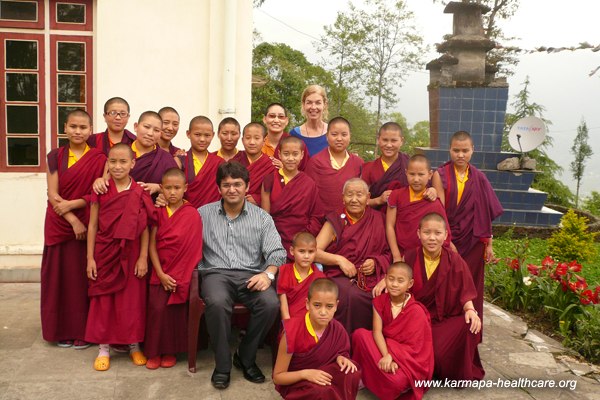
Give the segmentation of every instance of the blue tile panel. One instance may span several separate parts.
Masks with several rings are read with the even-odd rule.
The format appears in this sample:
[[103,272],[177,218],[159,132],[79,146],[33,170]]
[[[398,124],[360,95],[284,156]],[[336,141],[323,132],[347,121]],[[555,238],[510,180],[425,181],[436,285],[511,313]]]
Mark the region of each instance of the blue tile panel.
[[494,189],[505,189],[523,191],[528,190],[532,183],[536,173],[531,171],[523,171],[515,172],[492,170],[481,170],[486,176]]
[[495,189],[495,192],[504,209],[527,210],[541,210],[547,197],[547,193],[537,191],[517,190]]
[[471,134],[477,151],[492,151],[499,152],[501,148],[502,135],[508,95],[508,88],[442,88],[430,89],[431,104],[437,102],[437,126],[437,137],[439,149],[448,149],[451,135],[459,130],[465,130]]
[[540,210],[536,211],[530,210],[523,210],[505,209],[503,214],[494,221],[494,225],[505,225],[528,226],[555,226],[559,224],[562,214],[560,213],[553,213]]

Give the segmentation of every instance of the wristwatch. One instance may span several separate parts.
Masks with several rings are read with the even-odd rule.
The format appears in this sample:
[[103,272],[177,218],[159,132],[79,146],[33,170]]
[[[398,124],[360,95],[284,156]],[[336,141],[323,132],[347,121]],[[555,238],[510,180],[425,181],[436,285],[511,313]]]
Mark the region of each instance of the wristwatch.
[[264,271],[267,276],[270,280],[272,283],[275,279],[275,275],[273,273],[266,271]]

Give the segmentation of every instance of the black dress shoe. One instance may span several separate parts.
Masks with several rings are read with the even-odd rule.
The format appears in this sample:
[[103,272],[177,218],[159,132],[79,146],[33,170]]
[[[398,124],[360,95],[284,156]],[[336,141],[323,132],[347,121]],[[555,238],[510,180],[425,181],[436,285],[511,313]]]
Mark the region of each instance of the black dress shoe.
[[228,387],[230,383],[230,373],[221,373],[214,370],[212,375],[211,377],[211,381],[212,385],[217,389],[221,389],[220,390],[228,388]]
[[235,352],[233,358],[233,365],[237,368],[242,370],[244,378],[249,381],[255,383],[263,383],[265,380],[265,376],[256,364],[255,362],[251,367],[246,367],[242,364],[237,352]]

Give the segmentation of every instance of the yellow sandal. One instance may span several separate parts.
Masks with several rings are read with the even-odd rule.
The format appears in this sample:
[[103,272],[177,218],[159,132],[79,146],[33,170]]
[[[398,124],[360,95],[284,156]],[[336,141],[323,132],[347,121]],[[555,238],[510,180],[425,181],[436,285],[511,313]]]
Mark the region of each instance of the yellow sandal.
[[108,356],[99,356],[95,359],[94,364],[94,369],[97,371],[107,371],[110,367],[110,357]]
[[142,366],[146,364],[147,360],[147,359],[144,354],[140,351],[136,351],[132,353],[130,353],[130,357],[135,365],[138,366]]

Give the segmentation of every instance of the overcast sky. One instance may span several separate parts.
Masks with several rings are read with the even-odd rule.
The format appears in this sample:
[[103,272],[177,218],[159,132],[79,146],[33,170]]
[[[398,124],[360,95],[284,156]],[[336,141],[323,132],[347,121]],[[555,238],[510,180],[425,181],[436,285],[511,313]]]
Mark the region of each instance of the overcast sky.
[[[590,143],[595,153],[588,162],[582,184],[582,193],[586,195],[593,190],[600,191],[600,69],[592,78],[587,75],[600,64],[600,53],[587,50],[551,54],[539,53],[522,56],[514,76],[508,78],[510,103],[527,75],[531,79],[531,100],[546,106],[545,117],[553,122],[548,131],[554,139],[554,146],[548,153],[564,168],[563,181],[574,189],[574,183],[568,164],[574,159],[570,151],[576,131],[582,117],[586,120],[590,136]],[[574,46],[586,41],[594,45],[600,45],[600,0],[571,0],[567,2],[555,0],[522,0],[516,15],[509,21],[501,23],[506,35],[520,37],[519,41],[514,43],[522,48]],[[324,25],[332,24],[335,20],[337,12],[346,10],[348,2],[344,0],[305,0],[298,2],[275,0],[266,0],[262,7],[254,10],[254,24],[265,42],[282,42],[304,53],[311,62],[319,63],[323,56],[315,52],[314,40],[322,35]],[[432,45],[441,42],[444,35],[452,32],[452,16],[443,12],[443,6],[430,0],[406,0],[408,7],[415,15],[415,24],[419,28],[426,43]],[[410,75],[398,91],[399,101],[395,108],[403,114],[411,125],[419,121],[428,119],[428,96],[426,88],[429,78],[428,71],[424,69]],[[436,59],[438,55],[433,49],[427,60]],[[363,0],[355,0],[355,4],[360,4]]]

